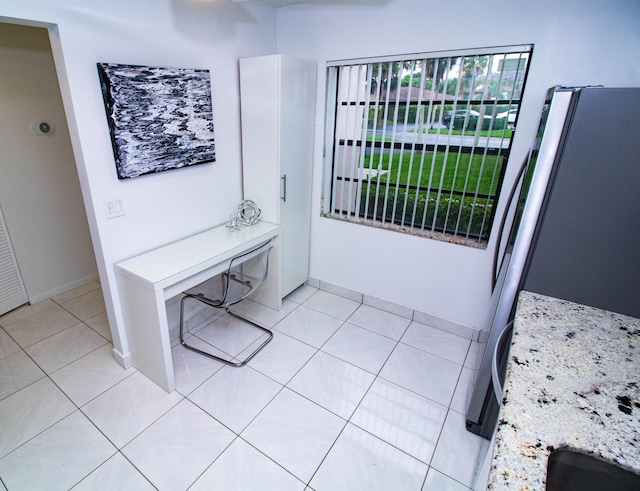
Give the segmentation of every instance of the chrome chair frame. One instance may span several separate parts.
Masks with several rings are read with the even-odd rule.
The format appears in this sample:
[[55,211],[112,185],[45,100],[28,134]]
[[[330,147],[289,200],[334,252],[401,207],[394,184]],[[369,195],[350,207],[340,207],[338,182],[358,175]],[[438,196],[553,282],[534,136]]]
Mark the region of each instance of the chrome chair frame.
[[[237,265],[241,265],[246,261],[263,253],[267,254],[271,246],[271,240],[253,249],[232,259],[226,272],[221,275],[223,283],[223,298],[218,300],[208,298],[201,293],[195,293],[183,292],[184,296],[181,301],[180,310],[180,325],[179,334],[181,343],[185,348],[200,354],[219,361],[233,367],[241,367],[245,365],[261,350],[270,342],[273,337],[272,331],[239,314],[231,311],[228,307],[244,300],[255,291],[268,275],[268,261],[262,276],[255,285],[248,281],[244,281],[233,274],[232,269]],[[187,344],[184,338],[184,304],[188,299],[193,299],[212,307],[220,309],[224,308],[228,314],[249,324],[268,334],[267,339],[242,361],[237,362],[214,355],[208,352]],[[237,299],[229,299],[229,287],[232,281],[248,288]]]

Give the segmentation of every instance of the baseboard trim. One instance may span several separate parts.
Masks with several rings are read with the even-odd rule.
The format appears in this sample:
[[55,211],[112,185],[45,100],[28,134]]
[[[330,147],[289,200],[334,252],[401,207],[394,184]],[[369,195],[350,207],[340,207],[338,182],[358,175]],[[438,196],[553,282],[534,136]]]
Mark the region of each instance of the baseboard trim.
[[124,369],[128,369],[132,367],[132,362],[130,353],[123,354],[114,347],[112,351],[114,358],[118,364],[120,364]]
[[307,285],[341,296],[387,312],[407,318],[419,323],[424,324],[449,333],[474,341],[479,341],[482,336],[482,331],[478,329],[467,326],[444,319],[381,299],[358,292],[315,278],[310,277],[307,282]]
[[96,273],[82,278],[58,287],[52,289],[46,292],[41,293],[34,295],[29,295],[28,299],[30,304],[34,304],[48,299],[56,296],[60,294],[81,286],[92,281],[99,280],[99,276],[97,272]]

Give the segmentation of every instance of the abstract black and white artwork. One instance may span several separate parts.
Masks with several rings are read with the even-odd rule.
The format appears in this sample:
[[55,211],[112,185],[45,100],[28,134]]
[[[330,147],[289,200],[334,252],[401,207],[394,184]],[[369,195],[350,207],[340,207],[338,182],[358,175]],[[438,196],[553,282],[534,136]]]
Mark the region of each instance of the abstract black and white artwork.
[[113,149],[118,179],[124,179],[202,163],[215,162],[215,149],[210,76],[208,70],[200,69],[169,68],[103,63],[98,63],[98,69]]

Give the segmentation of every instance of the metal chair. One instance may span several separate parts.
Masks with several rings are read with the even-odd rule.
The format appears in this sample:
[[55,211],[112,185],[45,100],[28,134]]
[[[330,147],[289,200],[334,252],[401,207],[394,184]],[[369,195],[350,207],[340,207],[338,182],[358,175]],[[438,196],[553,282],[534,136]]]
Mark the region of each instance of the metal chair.
[[[238,303],[245,299],[254,292],[266,278],[268,273],[268,255],[271,244],[271,240],[248,252],[233,258],[226,272],[221,275],[222,299],[211,299],[200,292],[206,289],[207,281],[185,292],[181,301],[180,312],[180,342],[187,349],[217,360],[234,367],[241,367],[245,365],[263,348],[273,339],[273,332],[259,325],[247,318],[231,311],[228,307]],[[184,303],[189,300],[196,300],[208,306],[220,309],[225,309],[228,314],[235,318],[243,320],[268,334],[268,338],[249,355],[245,360],[238,362],[222,358],[187,344],[184,338]]]

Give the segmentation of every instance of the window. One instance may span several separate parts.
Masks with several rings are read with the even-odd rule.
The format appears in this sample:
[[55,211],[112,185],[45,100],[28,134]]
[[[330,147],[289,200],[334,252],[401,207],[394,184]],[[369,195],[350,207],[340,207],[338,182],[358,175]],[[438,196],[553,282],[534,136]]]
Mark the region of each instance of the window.
[[324,216],[477,247],[486,247],[516,123],[531,53],[531,45],[491,50],[334,62],[328,64],[326,148],[322,212]]

